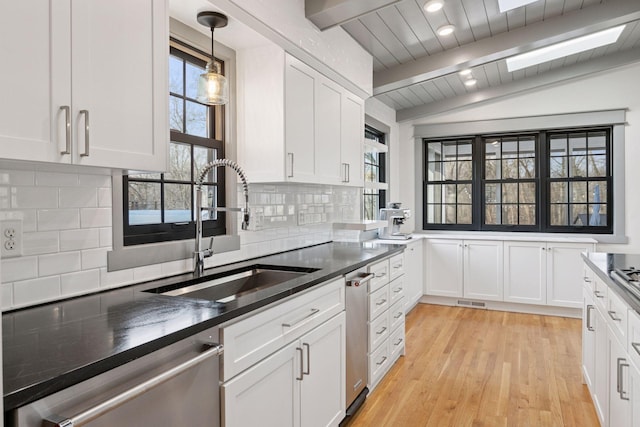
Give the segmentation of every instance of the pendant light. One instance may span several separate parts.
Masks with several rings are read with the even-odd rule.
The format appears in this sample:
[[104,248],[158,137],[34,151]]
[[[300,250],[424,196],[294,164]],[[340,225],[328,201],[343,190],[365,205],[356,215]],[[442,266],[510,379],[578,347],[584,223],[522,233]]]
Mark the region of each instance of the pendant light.
[[227,26],[228,20],[227,16],[218,12],[204,11],[197,14],[197,21],[203,25],[211,28],[211,61],[207,63],[205,73],[201,74],[198,82],[197,101],[206,105],[223,105],[227,103],[229,99],[229,93],[228,82],[225,76],[220,74],[218,65],[215,61],[214,46],[214,29]]

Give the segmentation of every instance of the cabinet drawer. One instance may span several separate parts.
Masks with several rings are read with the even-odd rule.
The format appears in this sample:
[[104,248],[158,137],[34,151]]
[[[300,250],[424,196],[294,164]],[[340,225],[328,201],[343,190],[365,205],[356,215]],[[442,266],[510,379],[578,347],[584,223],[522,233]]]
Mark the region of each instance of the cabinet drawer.
[[607,299],[608,295],[608,286],[599,278],[594,276],[592,283],[593,289],[594,300],[599,307],[600,307],[603,312],[606,312],[608,305]]
[[389,349],[389,345],[381,345],[376,351],[369,356],[369,383],[371,387],[375,386],[384,375],[387,371],[389,364],[390,366]]
[[390,280],[394,280],[404,274],[404,253],[401,253],[390,258]]
[[632,309],[630,307],[628,310],[628,332],[627,337],[628,343],[627,350],[633,363],[635,364],[636,368],[640,368],[640,315]]
[[388,316],[389,320],[390,330],[392,332],[396,330],[398,326],[404,323],[405,317],[404,307],[405,299],[403,298],[398,301],[392,305],[392,307],[388,311]]
[[627,336],[627,320],[628,312],[627,307],[623,300],[614,292],[610,291],[607,298],[608,304],[607,309],[606,320],[611,329],[617,337],[620,343],[623,344],[626,350]]
[[268,356],[345,309],[345,282],[343,277],[339,279],[320,285],[308,291],[237,322],[221,328],[221,340],[224,345],[222,377],[222,381],[226,381]]
[[375,319],[388,309],[390,304],[389,287],[390,286],[386,285],[379,289],[370,295],[369,296],[369,321],[373,321]]
[[592,293],[594,289],[594,274],[590,267],[588,267],[585,263],[583,267],[584,272],[583,277],[583,283],[584,287],[588,289]]
[[390,359],[393,363],[402,353],[404,349],[404,337],[405,339],[404,321],[401,327],[392,333],[389,339],[389,345]]
[[390,304],[392,305],[404,297],[404,277],[399,277],[391,282],[389,285],[390,297]]
[[389,283],[389,258],[384,260],[373,264],[368,267],[368,273],[376,275],[369,281],[369,293],[372,293],[388,283]]
[[373,321],[369,323],[369,353],[373,353],[388,337],[391,329],[388,316],[380,316]]

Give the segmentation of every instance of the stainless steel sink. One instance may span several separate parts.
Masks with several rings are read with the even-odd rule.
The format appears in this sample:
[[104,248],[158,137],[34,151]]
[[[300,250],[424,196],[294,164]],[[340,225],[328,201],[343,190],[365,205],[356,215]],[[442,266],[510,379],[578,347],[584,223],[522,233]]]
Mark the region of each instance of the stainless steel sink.
[[151,289],[146,291],[171,296],[181,296],[225,303],[246,295],[259,291],[304,275],[317,270],[318,269],[283,266],[254,265],[240,270],[236,270],[228,275],[199,283]]

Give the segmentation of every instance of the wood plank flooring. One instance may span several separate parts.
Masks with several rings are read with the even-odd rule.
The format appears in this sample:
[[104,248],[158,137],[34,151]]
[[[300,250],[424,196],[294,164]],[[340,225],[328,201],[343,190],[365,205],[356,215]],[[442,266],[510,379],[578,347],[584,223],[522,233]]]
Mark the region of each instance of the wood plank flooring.
[[416,426],[445,427],[515,426],[519,427],[566,426],[586,427],[599,425],[596,413],[586,385],[582,384],[581,362],[581,320],[575,319],[423,304],[419,304],[406,318],[406,356],[401,358],[368,398],[348,427],[368,426]]

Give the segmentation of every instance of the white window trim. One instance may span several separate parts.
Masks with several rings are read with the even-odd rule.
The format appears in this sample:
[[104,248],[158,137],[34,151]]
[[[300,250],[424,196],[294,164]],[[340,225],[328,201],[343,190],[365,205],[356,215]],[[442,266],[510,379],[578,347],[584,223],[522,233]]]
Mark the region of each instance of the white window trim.
[[[533,130],[578,127],[603,126],[613,126],[612,136],[613,146],[613,167],[614,214],[612,234],[544,233],[508,233],[510,237],[518,234],[531,237],[577,237],[592,238],[600,243],[613,244],[628,244],[628,238],[625,233],[625,137],[626,109],[612,110],[512,118],[463,122],[436,123],[414,126],[415,162],[416,173],[415,180],[415,218],[423,218],[423,197],[424,167],[423,163],[424,149],[423,138],[439,138],[468,135],[509,132],[520,132]],[[425,230],[432,234],[479,234],[499,237],[503,232],[442,230]]]

